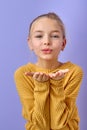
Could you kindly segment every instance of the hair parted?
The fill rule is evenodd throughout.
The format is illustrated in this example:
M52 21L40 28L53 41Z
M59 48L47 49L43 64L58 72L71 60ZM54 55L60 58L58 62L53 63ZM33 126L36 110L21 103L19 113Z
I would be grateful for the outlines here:
M30 33L33 23L37 20L44 17L54 20L56 20L61 28L63 34L63 38L67 37L66 36L65 33L65 29L64 24L60 17L55 13L54 12L50 12L45 14L40 15L33 20L30 24L29 29L29 36L30 34Z

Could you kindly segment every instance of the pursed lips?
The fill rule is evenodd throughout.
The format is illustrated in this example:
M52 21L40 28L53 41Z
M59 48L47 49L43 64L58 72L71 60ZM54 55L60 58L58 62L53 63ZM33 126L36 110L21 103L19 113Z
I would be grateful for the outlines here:
M48 48L44 48L46 49L42 49L42 52L48 54L50 54L52 51L52 49Z

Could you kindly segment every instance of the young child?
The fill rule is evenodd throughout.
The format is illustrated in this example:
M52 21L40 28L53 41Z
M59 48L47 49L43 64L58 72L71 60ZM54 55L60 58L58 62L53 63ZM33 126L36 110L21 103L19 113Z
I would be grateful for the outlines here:
M82 79L83 73L82 69L77 65L72 63L69 61L65 63L59 62L58 57L61 51L63 51L66 45L66 38L64 25L62 21L57 14L53 13L48 13L46 14L41 15L34 19L30 25L28 39L28 44L30 49L35 53L37 57L37 61L34 65L32 62L22 66L16 70L15 75L15 81L18 93L23 107L23 111L22 112L23 116L27 121L26 126L25 124L26 130L79 130L79 119L78 110L76 105L76 101L80 87Z

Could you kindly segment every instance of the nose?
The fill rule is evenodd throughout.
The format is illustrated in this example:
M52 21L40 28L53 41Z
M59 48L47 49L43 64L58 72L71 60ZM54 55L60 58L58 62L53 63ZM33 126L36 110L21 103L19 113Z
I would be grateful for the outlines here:
M45 36L43 40L44 45L50 45L51 44L50 37L49 36Z

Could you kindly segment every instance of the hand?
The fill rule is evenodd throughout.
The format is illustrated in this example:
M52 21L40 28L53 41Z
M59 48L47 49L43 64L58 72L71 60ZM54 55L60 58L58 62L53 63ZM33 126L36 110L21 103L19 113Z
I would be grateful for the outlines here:
M64 70L60 70L54 73L49 74L49 77L55 80L58 80L64 77L65 74L69 72L69 69L62 69Z
M58 80L64 77L65 74L69 72L69 69L62 69L64 70L60 70L54 73L47 74L42 72L26 72L25 74L26 76L30 76L34 78L36 80L41 82L45 82L45 81L49 80L49 78L56 80Z
M26 72L25 74L26 76L30 76L34 78L36 80L40 82L44 82L49 80L49 75L42 72Z

